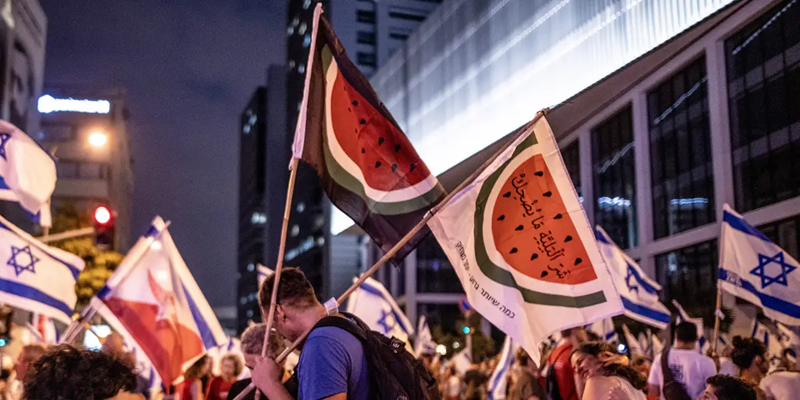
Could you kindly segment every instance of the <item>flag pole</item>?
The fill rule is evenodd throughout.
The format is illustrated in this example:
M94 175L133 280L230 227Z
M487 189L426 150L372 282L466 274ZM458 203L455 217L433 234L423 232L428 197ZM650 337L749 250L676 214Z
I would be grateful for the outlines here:
M425 215L413 228L371 267L359 277L357 281L346 290L342 295L337 298L337 305L341 305L344 301L382 266L391 259L420 231L426 226L429 220L457 194L473 182L504 152L521 137L542 117L548 112L550 108L545 108L537 113L533 119L518 131L516 135L507 142L467 178L463 181L440 202L429 211ZM279 364L306 339L311 330L310 328L299 337L286 349L274 360ZM252 383L233 400L243 400L249 393L255 389L255 384ZM273 297L277 291L273 289ZM273 299L271 307L275 304ZM278 277L276 274L276 283Z
M717 290L716 307L714 313L715 319L713 336L712 353L713 355L717 355L717 347L719 335L720 327L720 317L719 315L721 307L721 290L719 282L717 286Z

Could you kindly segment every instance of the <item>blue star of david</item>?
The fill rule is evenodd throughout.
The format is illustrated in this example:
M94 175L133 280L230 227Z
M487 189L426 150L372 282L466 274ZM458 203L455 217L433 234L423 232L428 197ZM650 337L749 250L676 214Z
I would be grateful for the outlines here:
M626 277L625 278L626 285L629 291L633 292L634 290L638 295L639 288L636 282L636 279L632 267L628 266L627 273Z
M0 157L1 157L5 160L7 160L6 153L6 148L5 148L8 141L10 140L11 136L9 133L0 133Z
M778 283L788 287L787 275L796 269L798 267L787 264L783 252L780 252L773 257L769 257L758 253L759 265L749 272L752 274L760 277L761 281L761 288L763 289L774 283ZM771 276L767 275L766 268L770 263L775 263L781 267L781 272L776 276Z
M22 248L19 248L12 245L12 257L7 261L7 265L13 266L17 277L18 276L25 271L29 271L34 274L36 273L35 268L35 262L41 261L33 255L30 246L26 246ZM23 256L20 260L19 255L24 253L28 256L26 260Z
M393 321L390 325L387 321L387 317L393 316L391 311L382 311L382 315L380 319L377 321L378 325L380 325L384 332L382 333L387 334L392 331L392 330L396 324L396 319L395 321L393 317L392 319Z

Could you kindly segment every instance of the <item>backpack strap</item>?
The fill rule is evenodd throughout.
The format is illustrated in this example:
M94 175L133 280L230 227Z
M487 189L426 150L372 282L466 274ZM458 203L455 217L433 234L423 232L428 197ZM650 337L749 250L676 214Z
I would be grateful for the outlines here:
M367 340L367 333L369 330L368 326L361 320L355 316L349 313L342 312L340 316L333 315L324 317L317 322L312 329L312 331L318 328L325 327L335 327L346 331L351 334L363 343Z
M668 360L670 349L670 347L666 347L663 351L661 355L661 359L660 361L664 383L675 381L674 375L669 367Z

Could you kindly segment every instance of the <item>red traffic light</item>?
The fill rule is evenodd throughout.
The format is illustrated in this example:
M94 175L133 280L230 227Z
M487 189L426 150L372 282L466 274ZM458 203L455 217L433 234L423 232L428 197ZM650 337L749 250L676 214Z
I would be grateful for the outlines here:
M110 222L112 216L110 211L106 206L100 206L96 208L94 215L95 221L100 224L106 224Z

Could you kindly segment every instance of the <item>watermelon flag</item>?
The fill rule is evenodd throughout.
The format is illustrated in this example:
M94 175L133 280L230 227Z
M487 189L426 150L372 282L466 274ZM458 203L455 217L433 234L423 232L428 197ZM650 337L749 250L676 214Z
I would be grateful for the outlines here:
M376 94L367 80L350 60L318 4L316 11L308 64L304 97L293 144L293 157L304 161L315 168L321 179L321 184L333 204L355 221L384 251L388 251L420 221L427 211L444 197L444 190L419 157L413 147ZM395 259L400 260L424 238L428 229L424 229L397 253Z
M549 335L566 328L581 326L622 313L622 304L594 238L592 231L564 165L550 127L543 117L524 127L515 141L486 168L474 182L455 195L429 222L429 226L453 265L465 289L469 302L475 310L518 342L535 360L539 360L539 343Z

